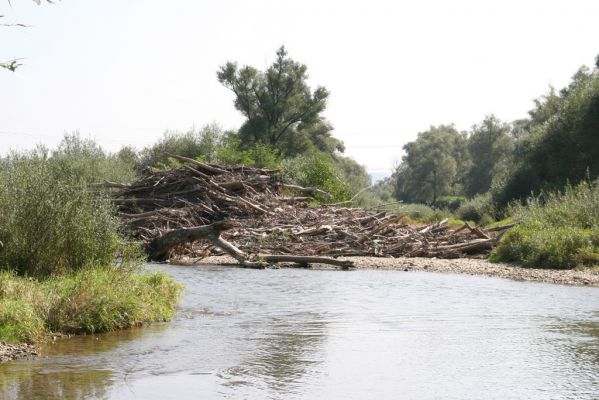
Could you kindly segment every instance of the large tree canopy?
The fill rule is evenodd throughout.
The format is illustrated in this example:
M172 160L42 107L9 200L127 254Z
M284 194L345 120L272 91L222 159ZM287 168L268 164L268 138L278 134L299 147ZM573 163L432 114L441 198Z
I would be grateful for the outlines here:
M466 146L466 135L458 132L452 125L441 125L437 127L432 127L427 131L419 133L415 141L407 143L404 147L405 154L396 172L396 196L403 200L412 202L435 203L440 196L456 193L461 180L460 171L464 171L468 162Z
M558 95L553 91L535 103L535 109L529 112L530 118L528 130L517 143L514 164L504 185L494 192L494 201L502 206L512 200L525 198L532 193L538 194L542 189L554 190L562 188L569 183L575 184L584 179L598 179L599 172L599 55L596 67L593 71L583 66L573 77L569 86L561 90Z
M472 163L466 179L466 193L470 196L487 192L491 187L494 177L501 176L505 174L512 156L514 145L514 141L510 134L510 125L502 122L494 116L490 115L485 118L480 124L473 127L471 135L468 140L469 153Z
M332 153L336 150L343 151L342 143L331 136L332 127L324 119L321 114L324 110L329 92L323 87L317 87L313 92L306 82L308 77L306 66L289 58L283 46L277 51L275 62L263 72L251 66L238 67L236 62L227 62L217 73L218 81L235 93L235 106L247 119L239 131L243 145L248 146L258 143L266 144L276 148L286 155L299 154L311 149Z

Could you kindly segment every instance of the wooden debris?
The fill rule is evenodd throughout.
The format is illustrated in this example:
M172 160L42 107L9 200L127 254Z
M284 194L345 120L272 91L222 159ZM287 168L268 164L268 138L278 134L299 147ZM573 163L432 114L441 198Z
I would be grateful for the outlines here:
M350 263L333 259L340 256L364 255L386 257L408 256L449 258L464 257L479 257L487 254L511 225L486 229L467 224L457 229L450 229L446 220L423 226L410 226L403 221L402 215L367 209L342 207L338 205L312 206L307 204L313 197L296 195L297 193L324 194L318 189L285 184L277 171L259 168L208 164L175 155L168 155L186 163L181 167L159 172L147 171L141 179L128 185L106 182L104 189L110 191L121 220L140 239L145 242L150 258L163 260L185 256L202 256L222 252L230 254L241 264L248 267L262 267L264 263L293 262L302 265L313 263L326 263L346 268Z

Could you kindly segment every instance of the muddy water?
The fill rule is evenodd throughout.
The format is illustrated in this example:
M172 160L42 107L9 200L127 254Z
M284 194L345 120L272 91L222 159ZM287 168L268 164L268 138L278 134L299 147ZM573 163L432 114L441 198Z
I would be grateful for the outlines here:
M493 278L429 273L361 270L351 272L290 270L249 271L240 269L149 266L154 269L166 269L187 287L174 322L111 334L74 338L43 347L42 356L34 360L21 360L0 365L0 399L209 399L213 398L270 399L599 399L599 289L518 282Z

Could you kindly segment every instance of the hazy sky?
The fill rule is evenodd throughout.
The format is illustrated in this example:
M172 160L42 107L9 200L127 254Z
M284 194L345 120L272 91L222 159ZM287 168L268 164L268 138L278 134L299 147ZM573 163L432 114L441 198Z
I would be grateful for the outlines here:
M84 137L92 137L110 151L129 144L140 148L155 141L166 130L182 130L216 121L225 128L238 128L244 119L233 107L233 95L215 80L218 67L229 60L264 68L273 61L276 49L284 43L291 57L308 65L311 86L324 85L331 93L326 115L335 128L335 135L347 144L347 153L374 173L387 172L402 155L401 147L432 124L454 123L458 129L467 129L490 112L507 121L525 116L535 98L546 92L549 84L562 88L581 64L592 65L599 50L599 0L582 1L354 1L114 0L63 0L54 5L36 6L31 0L13 0L11 8L5 0L0 0L0 14L6 22L25 22L33 28L0 28L0 61L21 57L24 66L15 74L0 70L0 153L33 147L37 142L55 146L65 132L79 131Z

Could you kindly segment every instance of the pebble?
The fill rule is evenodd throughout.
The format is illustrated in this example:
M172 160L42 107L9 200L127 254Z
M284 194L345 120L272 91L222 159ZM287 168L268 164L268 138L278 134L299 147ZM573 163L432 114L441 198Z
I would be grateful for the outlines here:
M379 269L405 271L422 271L451 273L492 276L516 280L537 281L557 284L599 287L599 268L568 269L544 269L524 268L513 264L501 263L490 263L487 259L473 258L441 259L437 258L410 258L400 257L396 258L376 257L341 257L338 259L354 261L356 269ZM235 260L227 256L211 256L203 259L195 264L199 266L203 265L236 264ZM313 268L331 269L332 266L314 265Z
M27 344L8 344L0 341L0 362L9 361L19 358L36 356L37 354L35 347L31 345Z

